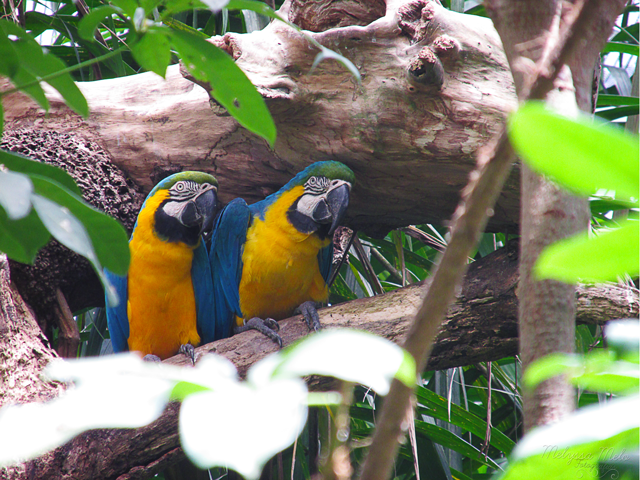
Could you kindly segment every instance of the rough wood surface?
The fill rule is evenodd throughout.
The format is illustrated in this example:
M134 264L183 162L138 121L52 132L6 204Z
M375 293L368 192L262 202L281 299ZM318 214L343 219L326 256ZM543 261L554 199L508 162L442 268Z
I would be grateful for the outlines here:
M458 301L453 305L434 347L428 369L439 369L498 359L517 353L517 287L518 277L517 246L500 250L471 265ZM150 475L184 458L177 439L177 407L172 404L159 420L139 430L99 430L81 435L65 446L33 461L0 471L0 479L76 479L113 478L132 479ZM422 290L418 284L385 295L350 302L321 310L320 317L325 328L347 327L370 331L397 342L402 339L421 300ZM577 322L601 324L610 319L638 316L640 303L637 290L615 285L579 286ZM221 354L233 362L243 376L252 364L278 349L272 341L255 332L248 332L196 348L198 358L211 351ZM281 322L281 335L286 345L308 334L308 329L299 316ZM326 389L332 385L329 380L315 377L309 380L310 389ZM170 364L187 365L186 357L179 355L165 361Z
M360 87L336 61L324 61L309 75L317 51L297 32L277 21L252 34L228 34L211 40L229 52L263 95L278 127L278 138L273 151L266 143L244 129L218 105L211 106L206 91L181 76L177 65L169 68L166 81L153 73L80 84L92 111L86 122L74 114L51 93L52 108L48 116L19 93L3 100L7 128L72 133L100 146L111 160L148 192L158 171L185 169L203 170L217 175L223 202L240 195L252 203L277 189L295 173L313 161L331 159L343 161L355 170L357 180L346 224L378 235L394 227L427 222L442 224L448 221L474 163L473 154L494 133L516 101L511 78L497 35L488 19L451 12L430 1L414 0L378 19L352 20L348 26L311 33L319 42L346 56L359 68L363 81ZM517 230L518 192L516 173L509 182L496 207L490 228L500 231ZM293 19L302 19L296 3L291 10ZM327 28L333 24L329 21L316 28Z
M33 401L44 401L55 397L64 389L59 383L47 382L40 378L40 373L50 360L57 357L56 353L50 348L47 340L42 333L33 315L15 288L11 283L9 273L9 266L5 255L0 253L0 406L13 403L21 403Z

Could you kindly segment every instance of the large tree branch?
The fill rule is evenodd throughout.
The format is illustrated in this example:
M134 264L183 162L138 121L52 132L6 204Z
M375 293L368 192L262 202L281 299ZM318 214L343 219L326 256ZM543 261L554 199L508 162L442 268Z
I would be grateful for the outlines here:
M222 202L240 196L252 203L275 191L311 161L333 159L345 162L354 170L357 179L346 223L354 228L378 235L394 227L428 222L442 224L450 218L473 164L473 153L488 141L516 102L507 62L490 20L457 14L425 0L405 2L393 15L365 19L368 25L349 25L309 34L324 45L348 57L360 70L363 82L359 86L346 69L333 61L324 61L310 74L316 51L301 34L280 22L273 22L262 31L213 37L212 41L230 54L264 96L279 131L274 149L242 127L213 101L211 105L206 91L181 76L177 65L169 67L166 81L152 73L79 84L89 103L91 114L86 121L71 112L53 92L50 96L52 108L48 116L20 93L3 98L7 130L51 131L64 133L102 150L114 163L147 192L161 172L188 169L207 171L218 177ZM490 224L495 231L516 231L518 214L518 183L516 174L499 200ZM291 19L302 22L307 18L292 7ZM326 5L326 16L345 2ZM325 29L332 24L325 22L315 27Z
M517 248L505 248L471 265L458 301L452 306L434 346L428 369L440 369L503 358L517 353L517 293L518 275ZM47 479L139 478L141 474L150 475L184 458L176 435L178 406L172 405L153 425L136 430L102 430L83 434L65 446L26 464L0 471L0 479L30 478ZM320 310L321 321L328 329L345 327L366 330L397 342L402 341L421 302L423 286L417 285L376 297L358 300ZM615 285L581 286L578 291L578 321L582 323L602 323L610 319L638 315L640 304L637 290ZM256 332L247 332L197 348L198 357L210 352L218 353L233 362L243 376L251 365L278 349L273 342ZM299 316L281 321L281 332L285 344L289 344L308 334L308 328ZM333 385L329 380L315 377L310 380L310 389L325 389ZM166 361L178 365L190 364L182 354ZM43 365L36 364L36 377Z

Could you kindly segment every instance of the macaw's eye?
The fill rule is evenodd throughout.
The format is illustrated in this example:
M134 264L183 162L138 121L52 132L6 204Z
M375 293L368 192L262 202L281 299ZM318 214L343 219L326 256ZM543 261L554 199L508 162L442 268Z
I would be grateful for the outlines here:
M310 193L316 194L320 194L324 192L327 188L329 184L328 178L324 177L319 177L311 176L305 184L305 189Z
M177 182L174 187L176 191L181 192L185 190L186 189L186 185L185 182Z

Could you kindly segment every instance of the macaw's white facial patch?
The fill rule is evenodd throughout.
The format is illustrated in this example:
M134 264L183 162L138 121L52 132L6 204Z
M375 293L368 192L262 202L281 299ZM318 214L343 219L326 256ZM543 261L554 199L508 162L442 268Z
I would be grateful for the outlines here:
M183 201L167 201L162 207L163 211L168 215L176 219L180 219L188 203L189 202Z
M297 211L306 216L312 217L313 212L318 204L323 198L324 196L314 194L306 193L299 198L297 205Z

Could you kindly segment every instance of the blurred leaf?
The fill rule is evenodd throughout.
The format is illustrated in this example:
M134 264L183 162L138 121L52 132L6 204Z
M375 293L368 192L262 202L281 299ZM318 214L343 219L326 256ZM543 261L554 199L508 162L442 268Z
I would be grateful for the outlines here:
M587 234L579 234L557 242L546 248L539 257L534 266L534 275L539 279L545 279L550 278L569 283L614 281L625 274L637 277L640 269L639 221L626 221L620 228L609 231L600 231L596 237L590 239Z
M130 19L134 18L138 4L135 0L110 0L112 4L120 8Z
M640 324L637 319L630 319L628 320L620 320L608 322L605 328L605 335L608 347L617 353L618 358L622 358L630 362L640 363Z
M6 407L0 409L0 430L6 433L0 437L0 465L8 465L37 456L65 443L80 433L89 429L117 427L132 428L144 426L157 418L162 412L168 400L172 383L153 375L156 365L145 364L134 353L102 357L92 359L56 361L49 365L46 371L49 376L60 381L76 381L76 387L68 390L58 398L48 402ZM132 375L132 371L139 372Z
M640 374L637 363L616 360L615 355L610 350L597 349L585 355L569 354L554 354L543 357L530 365L524 376L524 382L529 388L533 388L543 381L559 375L564 375L567 380L578 387L592 391L626 393L637 390L640 385Z
M170 44L166 34L166 29L154 28L149 28L137 42L131 43L130 47L136 61L145 69L153 72L164 78L171 58Z
M323 331L311 336L276 355L271 356L252 367L247 377L250 382L259 385L271 378L282 378L301 377L313 374L331 376L347 381L366 385L382 395L387 395L392 378L396 378L411 388L415 385L416 377L415 361L405 350L385 339L367 332L344 329L337 331Z
M194 464L201 468L220 466L235 470L247 479L257 479L268 460L277 453L292 444L302 431L306 421L308 408L305 403L307 392L305 383L300 379L278 379L261 386L254 386L238 383L219 392L211 391L189 395L181 404L179 430L182 448ZM233 411L243 412L242 415L229 415Z
M79 188L72 177L65 171L59 168L34 160L30 159L19 154L0 150L0 164L4 165L10 170L16 172L24 173L29 175L33 174L49 178L67 189L76 195L81 196L82 194Z
M53 224L56 231L49 230L59 241L78 253L85 256L95 264L98 271L100 264L112 272L122 276L127 274L130 256L128 242L128 236L124 228L116 220L86 204L81 198L68 191L63 187L44 178L32 176L35 192L56 203L58 208L39 201L41 208L37 208L39 215L44 208L45 214L51 215L51 221L54 217L60 220ZM74 219L82 225L82 229L77 228ZM61 208L66 209L67 212L57 210ZM43 219L44 224L49 228L47 222Z
M6 211L9 219L16 220L25 217L31 209L31 203L30 198L32 190L32 186L31 182L27 176L21 174L8 171L4 171L0 169L0 204Z
M598 479L598 461L607 460L606 453L615 450L629 448L637 449L639 432L637 413L640 409L640 399L636 396L625 398L612 400L603 406L597 405L583 408L554 424L534 429L518 443L508 468L501 480L509 479L520 480L545 478L562 479Z
M4 252L13 260L27 264L33 264L39 250L49 241L50 235L33 208L27 216L18 220L9 220L4 210L0 209L0 251Z
M197 36L176 30L172 30L171 37L173 45L179 52L186 67L194 76L200 80L209 82L211 87L211 95L244 127L264 138L273 146L276 138L276 130L275 125L262 97L230 56L210 43Z
M616 191L616 198L625 199L634 198L637 203L639 195L639 160L640 150L637 139L617 129L604 125L595 127L590 120L585 119L574 121L551 112L538 102L529 102L519 109L509 120L509 135L514 147L535 171L548 175L566 187L586 195L594 194L601 188Z
M107 17L120 12L120 10L110 5L105 5L89 11L89 14L82 18L78 26L78 32L81 38L91 41L95 40L94 35L97 28L104 20Z

